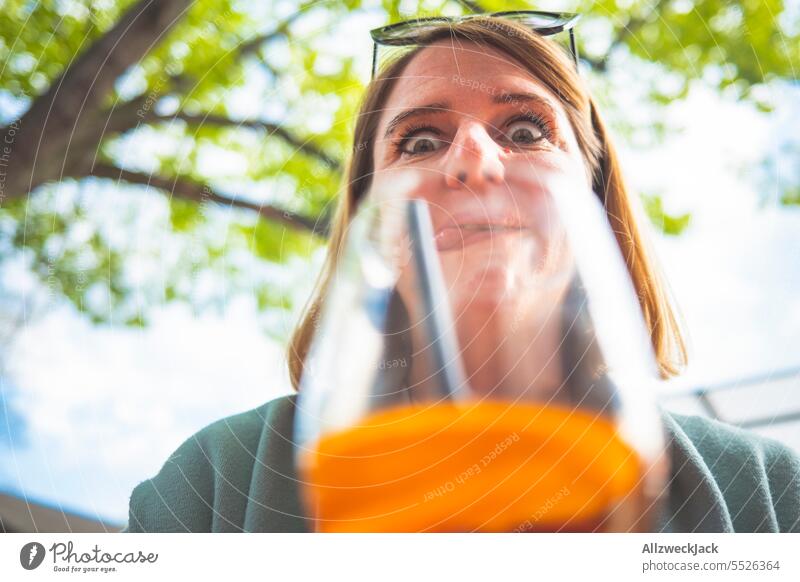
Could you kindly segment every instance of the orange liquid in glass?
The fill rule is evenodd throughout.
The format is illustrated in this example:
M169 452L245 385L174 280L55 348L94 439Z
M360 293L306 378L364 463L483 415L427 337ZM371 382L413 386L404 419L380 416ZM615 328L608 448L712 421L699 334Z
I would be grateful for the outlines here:
M644 465L633 449L620 437L612 420L589 411L531 404L492 402L460 404L412 405L375 413L351 429L322 437L315 449L305 454L300 463L303 497L319 532L398 532L637 531L648 526L640 522L644 499L640 493Z

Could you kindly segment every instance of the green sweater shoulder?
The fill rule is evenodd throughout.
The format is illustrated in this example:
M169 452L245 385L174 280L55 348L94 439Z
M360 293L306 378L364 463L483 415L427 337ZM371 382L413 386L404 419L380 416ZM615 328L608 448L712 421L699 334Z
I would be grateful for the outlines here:
M127 532L175 532L308 531L305 518L301 509L294 469L291 437L294 413L294 396L275 399L257 408L219 420L202 429L181 444L165 463L157 475L139 484L131 494Z
M216 421L186 440L167 460L157 475L139 484L131 493L128 525L125 532L305 532L312 530L302 508L294 463L293 427L295 399L293 395L278 398L252 410ZM665 413L664 420L668 435L672 467L668 502L657 526L659 532L800 532L800 459L785 445L721 423L703 418Z

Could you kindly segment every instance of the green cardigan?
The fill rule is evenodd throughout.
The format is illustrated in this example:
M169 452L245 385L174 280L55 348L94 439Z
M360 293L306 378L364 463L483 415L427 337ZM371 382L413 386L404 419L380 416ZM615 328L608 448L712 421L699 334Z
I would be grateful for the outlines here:
M158 474L135 487L130 498L129 521L125 532L307 532L309 527L299 500L293 457L292 431L296 397L286 396L271 401L255 409L220 420L201 430L182 444L166 462ZM800 460L790 449L779 443L708 419L665 413L664 418L669 435L672 466L669 501L658 525L658 532L800 532Z

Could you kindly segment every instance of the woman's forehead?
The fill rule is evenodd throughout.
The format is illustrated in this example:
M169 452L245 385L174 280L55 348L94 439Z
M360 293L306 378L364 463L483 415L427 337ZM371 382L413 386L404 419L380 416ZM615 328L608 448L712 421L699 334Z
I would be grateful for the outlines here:
M403 72L404 76L434 75L452 72L468 73L472 71L479 72L486 72L500 68L505 71L514 71L521 75L529 74L525 67L514 58L497 48L459 39L445 39L433 43L419 50L406 66Z
M448 40L434 43L420 50L405 67L393 87L385 104L381 117L380 127L384 128L399 111L435 102L453 104L454 108L467 110L492 104L500 95L518 93L534 93L548 101L554 109L560 109L559 100L533 74L514 58L498 49L469 42Z

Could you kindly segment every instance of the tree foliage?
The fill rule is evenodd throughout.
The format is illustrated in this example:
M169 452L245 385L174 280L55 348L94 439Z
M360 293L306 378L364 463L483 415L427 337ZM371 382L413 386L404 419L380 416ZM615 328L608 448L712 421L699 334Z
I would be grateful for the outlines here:
M499 0L340 2L314 0L268 3L227 0L0 0L0 135L0 266L21 261L56 298L65 297L95 322L146 323L148 306L179 299L200 307L225 301L239 291L251 295L261 309L286 308L292 291L276 272L293 257L306 257L323 244L333 201L340 190L358 102L368 75L355 54L331 54L330 47L341 45L340 26L358 16L371 16L379 24L421 15L532 8L529 2ZM702 79L721 91L771 107L759 88L776 79L791 80L800 52L797 24L781 0L751 0L735 3L718 0L585 0L568 7L584 12L578 36L583 64L601 79L619 54L631 55L674 82L655 82L647 90L656 105L685 97L692 80ZM668 217L657 199L644 198L649 211L667 232L679 233L689 217Z

